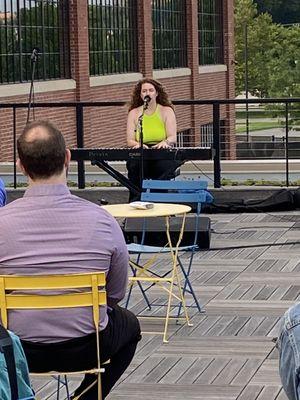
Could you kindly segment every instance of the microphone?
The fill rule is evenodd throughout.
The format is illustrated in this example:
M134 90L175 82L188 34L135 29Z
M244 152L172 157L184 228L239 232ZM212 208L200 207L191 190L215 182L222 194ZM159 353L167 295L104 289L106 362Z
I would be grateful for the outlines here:
M151 99L149 95L146 95L143 100L144 102L144 109L147 109L150 101L151 101Z
M34 47L32 51L31 57L30 58L32 62L36 62L37 60L37 58L40 52L40 49L36 47Z

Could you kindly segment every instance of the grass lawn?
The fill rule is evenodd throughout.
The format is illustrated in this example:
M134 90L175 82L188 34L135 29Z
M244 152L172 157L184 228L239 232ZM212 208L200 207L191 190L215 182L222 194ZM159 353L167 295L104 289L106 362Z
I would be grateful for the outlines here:
M258 121L252 122L250 120L249 125L249 131L257 131L267 129L277 128L281 128L285 126L280 123L281 122L275 121L268 121L256 122ZM236 125L236 133L242 133L246 132L246 123L242 123L241 125L240 123Z

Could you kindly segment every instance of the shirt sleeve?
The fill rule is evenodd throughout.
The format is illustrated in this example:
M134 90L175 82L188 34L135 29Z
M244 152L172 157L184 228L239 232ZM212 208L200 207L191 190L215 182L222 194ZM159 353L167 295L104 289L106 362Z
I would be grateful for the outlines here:
M5 188L4 183L0 178L0 207L5 205L6 203L7 197Z
M128 281L128 274L129 256L127 248L123 234L117 222L113 218L112 223L112 242L114 245L113 253L111 259L111 263L109 271L106 278L107 280L106 287L107 295L108 299L110 299L114 302L118 302L124 298L126 292Z

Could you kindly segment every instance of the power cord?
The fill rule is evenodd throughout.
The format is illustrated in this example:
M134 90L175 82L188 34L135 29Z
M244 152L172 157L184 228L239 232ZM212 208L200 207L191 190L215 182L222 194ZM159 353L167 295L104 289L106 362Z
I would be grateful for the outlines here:
M244 249L251 248L270 247L282 246L295 245L300 245L300 241L288 241L290 242L273 243L269 243L253 244L245 245L231 246L216 248L210 248L209 251L226 250ZM292 229L294 225L294 223L292 227L288 227L287 232L291 230ZM242 230L246 228L239 228L232 232L233 233L241 229ZM217 234L223 234L221 232ZM258 227L261 228L263 227ZM218 232L213 232L216 233ZM224 234L226 233L225 231Z
M280 221L290 221L290 216L280 216L269 213L264 211L263 213L267 215L277 219ZM214 184L214 180L210 177L197 165L192 161L190 161L193 166L210 181ZM258 212L261 213L263 212L254 206L251 206L253 210ZM223 192L230 193L230 191L225 189L221 185L221 188L220 188ZM241 229L243 228L238 228ZM246 229L245 227L244 229ZM250 227L249 229L251 229Z
M233 234L241 230L247 230L260 229L264 229L273 228L269 226L252 226L250 227L241 227L231 231L216 231L216 230L212 228L211 231L212 233L217 234ZM275 228L291 228L293 227L295 223L294 222L293 226L289 227L282 226L278 226Z
M211 251L228 250L243 249L252 248L267 247L284 246L291 245L295 245L300 244L300 241L292 241L294 242L275 243L269 243L255 244L249 245L229 246L227 247L211 248L203 251Z

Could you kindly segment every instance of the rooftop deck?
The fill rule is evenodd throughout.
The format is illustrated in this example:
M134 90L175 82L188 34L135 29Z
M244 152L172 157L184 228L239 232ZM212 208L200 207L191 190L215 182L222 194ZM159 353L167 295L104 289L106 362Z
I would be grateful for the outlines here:
M107 399L111 400L124 399L138 399L149 400L165 398L175 400L287 400L281 387L278 372L278 356L272 338L276 337L280 317L286 309L300 298L300 211L289 212L266 214L222 214L210 215L213 229L217 232L212 234L211 250L197 253L194 260L192 275L193 285L206 312L201 314L190 308L193 327L189 327L172 323L170 327L170 340L168 344L163 344L161 335L144 335L132 364ZM37 390L37 399L55 399L55 383L35 378L34 385ZM145 304L136 289L130 308L137 313L145 310ZM151 291L156 301L165 301L164 295L156 288ZM150 327L155 329L159 323L152 322ZM162 310L154 308L153 314L157 314Z

